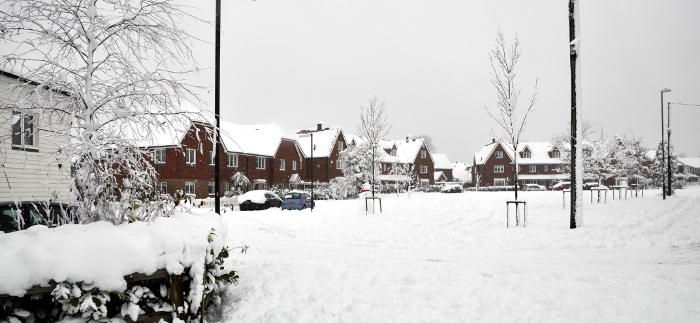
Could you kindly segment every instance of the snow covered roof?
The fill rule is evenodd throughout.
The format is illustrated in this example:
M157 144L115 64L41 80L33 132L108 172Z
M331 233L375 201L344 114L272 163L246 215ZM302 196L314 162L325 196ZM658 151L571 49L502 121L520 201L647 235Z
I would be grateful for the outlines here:
M696 157L698 158L678 158L678 161L683 164L694 168L700 168L700 157Z
M336 144L338 138L342 131L341 127L332 127L317 131L312 131L313 135L313 141L315 148L314 153L313 151L314 158L322 158L329 157ZM311 136L307 136L306 134L296 134L295 137L305 157L310 158L311 154Z
M254 125L243 125L222 121L220 122L221 132L221 139L225 147L228 152L236 152L250 155L271 156L275 155L282 139L294 140L294 136L283 129L275 123Z
M396 156L392 156L388 154L385 154L382 159L382 163L400 163L409 164L414 162L420 150L424 146L424 141L421 137L416 139L404 140L382 140L379 145L385 149L396 148Z
M344 136L346 141L348 145L357 145L361 144L365 142L364 138L357 136L358 135L344 133Z
M549 153L555 148L550 142L521 142L518 146L517 152L520 153L524 151L529 150L531 154L531 158L526 158L518 157L518 164L557 164L561 163L561 158L552 158ZM514 154L512 147L510 145L503 142L498 141L496 142L485 145L480 151L475 153L474 157L476 165L483 165L488 158L493 152L495 148L500 143L508 156L512 159Z
M434 174L434 180L437 181L442 181L447 180L447 178L443 171L435 171Z
M448 157L446 154L439 154L435 153L433 154L432 154L434 162L435 169L453 169L453 166Z

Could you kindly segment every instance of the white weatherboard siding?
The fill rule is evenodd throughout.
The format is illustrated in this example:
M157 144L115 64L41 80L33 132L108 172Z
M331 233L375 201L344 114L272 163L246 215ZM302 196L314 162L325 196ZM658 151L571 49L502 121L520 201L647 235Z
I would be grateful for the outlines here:
M70 170L70 161L65 153L58 153L59 147L69 144L69 139L67 135L69 121L57 114L43 113L37 108L32 108L30 112L38 115L38 134L36 147L38 151L26 151L13 149L11 132L13 121L12 110L16 107L31 105L30 100L23 101L22 97L27 97L34 85L27 85L23 91L16 90L12 91L7 90L9 86L16 84L17 80L9 76L0 74L0 202L7 201L43 201L52 200L62 202L70 202L68 193ZM64 100L65 96L54 93L54 98L44 100L43 104L51 104L59 100Z

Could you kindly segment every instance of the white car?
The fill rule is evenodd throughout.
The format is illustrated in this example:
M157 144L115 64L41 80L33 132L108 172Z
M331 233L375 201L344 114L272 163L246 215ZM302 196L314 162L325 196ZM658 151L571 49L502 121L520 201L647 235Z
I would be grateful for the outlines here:
M526 184L523 186L523 190L526 191L544 191L548 190L544 186L536 184Z

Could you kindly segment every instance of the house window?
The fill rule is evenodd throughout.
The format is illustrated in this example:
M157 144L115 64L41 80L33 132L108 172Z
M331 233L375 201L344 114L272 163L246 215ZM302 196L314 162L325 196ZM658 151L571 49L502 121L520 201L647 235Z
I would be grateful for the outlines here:
M256 160L256 165L257 169L265 169L265 158L263 157L257 157Z
M543 165L543 169L546 173L548 170L548 165Z
M190 194L194 195L195 193L195 182L185 182L185 194Z
M386 164L382 164L382 171L386 172L387 168L387 165Z
M192 165L196 164L196 150L194 149L187 149L186 152L186 164Z
M167 194L167 182L157 182L156 185L156 191L161 194Z
M529 168L530 173L535 173L537 172L536 165L530 165Z
M283 159L280 160L279 170L281 171L285 171L285 160Z
M525 151L522 153L522 157L525 158L531 158L531 152L529 151Z
M342 162L343 161L340 160L336 161L336 169L342 169Z
M215 165L215 156L214 151L210 151L209 154L209 158L210 162L209 165Z
M421 150L421 158L426 158L427 154L428 153L424 150Z
M396 156L396 149L394 148L390 151L390 155L392 156Z
M339 152L344 150L344 147L343 142L339 141L337 143L337 147Z
M504 173L504 165L494 165L494 173Z
M238 155L236 154L228 154L227 157L228 163L227 161L227 166L230 167L238 167Z
M13 112L13 120L15 117L17 121L11 125L12 144L13 148L20 149L36 149L38 145L37 140L37 131L38 133L37 119L35 115L27 114L23 114L20 112Z
M562 167L561 165L557 165L555 169L556 169L557 172L561 172L562 171Z
M166 163L166 155L164 147L159 149L155 149L154 154L155 154L154 158L154 162L157 164L162 164Z
M560 158L560 152L557 150L552 152L552 157L555 158Z
M208 195L215 195L215 182L208 182Z
M292 170L297 170L297 164L296 160L293 160L292 163Z
M501 151L496 151L495 154L496 158L500 159L503 158L503 152Z
M424 165L421 165L420 168L420 172L423 173L427 173L428 171L428 167Z
M494 186L505 186L506 184L506 180L502 178L497 178L495 179L494 180Z
M430 183L429 180L425 179L421 179L420 184L421 187L426 188L428 187Z

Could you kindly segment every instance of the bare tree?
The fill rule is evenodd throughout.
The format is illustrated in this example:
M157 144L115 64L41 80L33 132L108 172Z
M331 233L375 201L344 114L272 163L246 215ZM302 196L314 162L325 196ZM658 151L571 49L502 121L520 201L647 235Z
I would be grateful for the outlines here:
M363 144L364 148L370 152L371 156L367 161L369 165L363 169L371 170L372 174L372 186L376 187L376 177L379 172L381 164L381 160L384 153L380 146L380 141L390 132L391 126L387 120L385 101L381 101L375 96L370 99L367 106L361 106L360 122L358 125L358 131L357 135L363 138L365 142ZM374 198L375 189L372 189L372 193Z
M492 129L490 134L509 145L513 152L513 158L515 193L515 199L518 199L518 145L520 141L520 137L524 131L529 114L533 111L538 91L538 79L535 79L535 86L529 102L524 109L518 109L518 101L521 91L515 80L515 69L522 53L519 40L516 36L512 44L508 44L499 28L497 33L496 44L489 56L491 67L491 82L497 92L497 100L492 108L485 107L487 114L497 122L500 131L496 132Z
M427 149L432 153L436 151L438 147L434 144L433 139L430 135L424 134L420 134L422 135L413 136L412 139L417 139L421 138L423 139Z
M32 96L21 98L12 109L40 109L39 114L59 114L68 121L70 128L64 135L70 136L70 144L56 147L56 151L66 152L71 159L73 173L71 194L81 221L107 220L116 223L123 222L134 209L145 210L144 198L154 191L153 184L157 175L149 161L153 152L140 148L161 133L170 133L172 128L188 128L192 118L199 118L198 113L182 108L182 103L188 100L198 102L194 93L198 89L182 80L197 68L191 56L191 37L187 32L189 22L201 22L188 13L188 9L174 4L170 1L146 0L99 1L93 0L5 0L0 3L0 38L4 54L0 56L0 65L38 83ZM41 94L50 90L69 94L65 105L51 105L41 101ZM120 196L121 206L116 209L110 200Z

